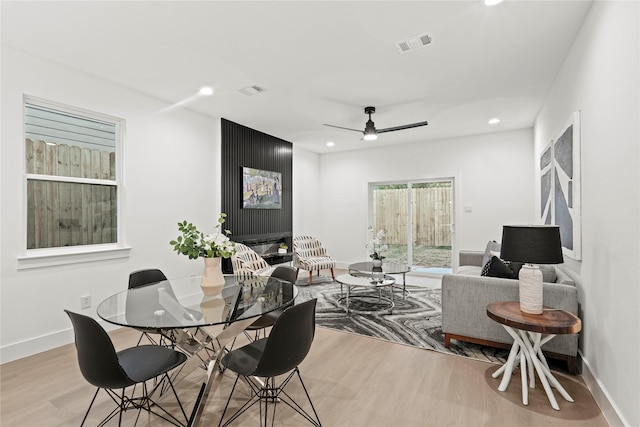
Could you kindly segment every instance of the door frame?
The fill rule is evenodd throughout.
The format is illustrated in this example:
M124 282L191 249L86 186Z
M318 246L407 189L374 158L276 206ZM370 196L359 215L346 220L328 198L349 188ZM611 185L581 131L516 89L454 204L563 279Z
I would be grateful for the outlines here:
M451 262L451 266L452 272L455 272L459 266L458 256L457 256L460 243L462 226L461 228L461 188L460 190L461 179L459 173L455 173L414 178L407 178L381 181L373 180L367 182L367 201L368 205L367 214L367 226L373 225L373 186L380 185L403 184L426 182L452 181L452 196L453 205L452 210L452 221ZM408 210L408 214L412 215L412 207L409 203ZM429 274L427 273L417 273L412 271L408 274ZM411 232L408 228L408 238Z

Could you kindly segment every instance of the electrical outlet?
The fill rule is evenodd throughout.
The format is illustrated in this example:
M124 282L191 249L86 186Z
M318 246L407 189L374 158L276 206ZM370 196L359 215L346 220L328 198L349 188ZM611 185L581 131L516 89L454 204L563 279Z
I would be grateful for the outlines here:
M80 300L81 309L87 309L91 307L91 296L89 295L84 295L86 296L81 296L81 302Z

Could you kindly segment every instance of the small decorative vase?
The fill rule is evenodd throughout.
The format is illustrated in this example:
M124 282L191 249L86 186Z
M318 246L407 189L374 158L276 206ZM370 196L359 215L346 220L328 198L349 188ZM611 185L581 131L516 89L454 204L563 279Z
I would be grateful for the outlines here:
M377 258L373 258L372 261L373 266L374 268L378 268L382 267L383 262L382 259Z
M204 258L205 266L201 281L201 288L204 294L210 296L219 294L224 286L225 280L221 268L221 257L215 257L213 258Z

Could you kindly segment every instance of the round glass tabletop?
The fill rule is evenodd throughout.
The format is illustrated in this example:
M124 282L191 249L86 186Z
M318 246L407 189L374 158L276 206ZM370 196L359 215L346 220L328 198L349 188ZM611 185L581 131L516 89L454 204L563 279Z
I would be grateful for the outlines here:
M210 296L204 295L200 287L200 278L196 277L168 280L120 292L102 301L97 308L97 314L107 322L123 326L160 329L187 328L224 324L259 316L291 304L297 294L297 288L292 284L275 278L258 276L248 278L226 275L225 285L219 294Z

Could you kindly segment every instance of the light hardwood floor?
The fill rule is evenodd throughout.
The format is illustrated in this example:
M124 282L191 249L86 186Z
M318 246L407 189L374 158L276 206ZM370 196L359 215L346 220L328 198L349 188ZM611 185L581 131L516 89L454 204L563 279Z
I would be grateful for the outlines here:
M556 373L559 380L576 401L570 404L558 396L560 411L551 409L540 383L529 394L529 406L522 406L519 371L515 372L507 392L497 392L499 380L490 377L497 365L457 356L453 356L318 327L311 351L301 366L301 373L324 426L604 426L608 425L581 377ZM2 427L69 426L79 425L95 389L85 382L78 369L74 344L1 365L1 423ZM210 426L218 424L220 413L235 377L227 370L220 387L209 395L201 425ZM197 370L177 385L178 393L190 411L200 384L199 379L204 372ZM110 333L117 349L134 345L140 333L123 328ZM111 402L102 391L92 411L88 425L94 425L113 407ZM289 426L308 425L289 411L278 407L278 425ZM235 425L258 425L257 407L239 419ZM142 414L139 426L162 426L168 423ZM294 381L288 390L298 397L302 388ZM133 414L127 414L128 425L132 425ZM116 419L108 425L118 425Z

